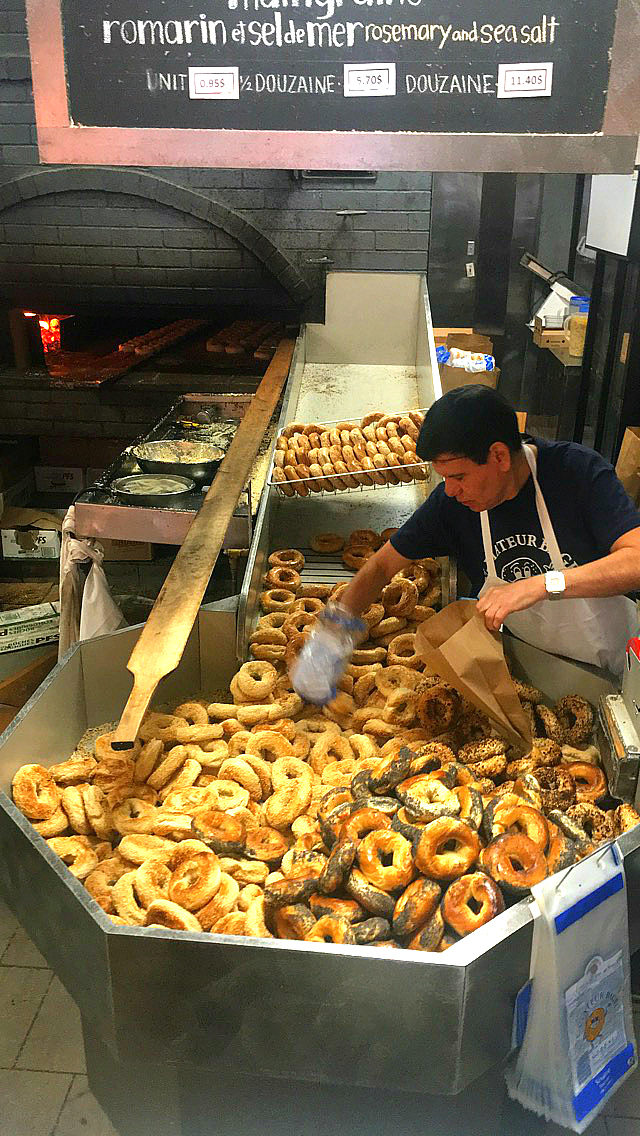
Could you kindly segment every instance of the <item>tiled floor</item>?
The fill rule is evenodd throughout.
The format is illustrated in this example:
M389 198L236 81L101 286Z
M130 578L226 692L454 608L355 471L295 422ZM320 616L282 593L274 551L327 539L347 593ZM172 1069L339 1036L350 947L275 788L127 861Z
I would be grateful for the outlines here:
M79 1013L73 1002L26 934L0 899L0 1136L118 1136L88 1088Z
M58 980L47 967L47 963L0 899L0 1136L119 1136L88 1089L79 1013L74 1004ZM620 1090L588 1131L588 1136L640 1136L640 1075L638 1071ZM518 1109L516 1128L519 1136L554 1136L567 1130L544 1124ZM640 1016L636 1016L636 1035L640 1038Z

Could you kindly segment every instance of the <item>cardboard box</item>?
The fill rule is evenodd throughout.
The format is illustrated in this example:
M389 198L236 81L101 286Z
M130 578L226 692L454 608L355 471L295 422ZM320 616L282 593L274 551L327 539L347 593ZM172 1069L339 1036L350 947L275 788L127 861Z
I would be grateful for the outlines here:
M98 437L39 436L40 460L43 465L62 465L79 467L100 466L108 467L122 452L130 442L122 439L110 439Z
M35 479L33 469L31 469L25 476L2 489L2 495L5 507L12 506L22 506L27 504L33 498L35 491Z
M101 537L97 538L104 549L104 561L151 561L153 557L153 545L149 542L133 542Z
M0 613L0 654L20 649L57 641L59 633L60 606L58 602L41 604Z
M45 466L39 465L34 468L36 491L41 492L69 492L76 493L82 490L85 484L85 477L84 470L78 467L58 466Z
M52 603L59 599L59 580L50 578L43 580L33 580L29 582L14 580L0 581L0 611L14 611L21 608L47 603ZM55 572L55 567L50 571Z
M628 426L625 430L621 447L615 469L616 474L627 492L636 505L640 507L640 426Z
M479 384L496 389L500 373L500 368L496 368L490 372L468 372L460 368L453 368L445 364L439 368L443 394L455 388L468 385Z
M10 507L5 509L0 520L0 534L3 558L10 560L40 560L44 559L59 560L62 523L62 519L53 513L40 509Z
M451 332L447 337L446 344L448 348L455 347L459 349L488 354L493 354L493 342L489 337L475 332L470 333L462 331L460 332Z
M434 340L438 343L446 344L449 334L473 334L473 328L434 327L433 330Z
M34 438L26 437L18 438L0 438L0 488L12 485L22 480L32 471L32 467L37 458L37 445Z

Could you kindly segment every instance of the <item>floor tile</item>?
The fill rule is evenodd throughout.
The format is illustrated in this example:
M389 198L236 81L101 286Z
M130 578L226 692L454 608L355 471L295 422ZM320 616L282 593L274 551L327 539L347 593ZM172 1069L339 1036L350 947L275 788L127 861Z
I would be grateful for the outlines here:
M52 1136L119 1136L89 1089L87 1076L77 1075L74 1079L57 1125Z
M86 1071L80 1016L76 1006L58 979L54 978L44 1000L15 1067L56 1072L82 1073Z
M51 979L50 972L38 969L3 967L0 970L0 1067L7 1068L12 1065L18 1055L36 1015Z
M10 910L0 897L0 960L3 954L16 931L19 927L19 923L15 918Z
M636 1070L607 1103L603 1112L608 1116L640 1118L640 1070Z
M23 928L19 927L15 932L0 961L5 966L48 968L47 962Z
M510 1116L510 1123L504 1126L501 1136L571 1136L570 1130L565 1127L557 1125L552 1122L548 1122L533 1113L523 1110L524 1114L515 1121ZM587 1130L589 1136L610 1136L607 1129L608 1120L601 1116L595 1119ZM628 1136L625 1132L614 1136Z
M0 1070L0 1136L50 1136L70 1086L72 1078L68 1075L35 1072L20 1070ZM92 1135L87 1131L86 1136Z
M637 1136L640 1129L640 1120L632 1118L608 1117L606 1121L608 1136Z

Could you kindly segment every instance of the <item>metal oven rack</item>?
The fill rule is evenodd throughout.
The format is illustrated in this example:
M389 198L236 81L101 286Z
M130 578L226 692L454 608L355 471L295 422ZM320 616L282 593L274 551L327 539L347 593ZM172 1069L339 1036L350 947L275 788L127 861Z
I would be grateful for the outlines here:
M348 582L355 574L352 570L344 566L339 554L319 554L311 549L297 545L305 558L305 564L300 574L303 584L317 583L335 585ZM249 637L262 613L259 606L259 594L268 585L264 585L264 576L268 569L266 558L261 560L263 571L254 586L250 588L251 595L255 597L255 603L245 607L246 621L241 628L238 621L238 636L237 643L238 659L243 660L247 657ZM442 607L456 599L457 577L455 561L446 558L437 558L441 567ZM276 544L268 552L275 551Z

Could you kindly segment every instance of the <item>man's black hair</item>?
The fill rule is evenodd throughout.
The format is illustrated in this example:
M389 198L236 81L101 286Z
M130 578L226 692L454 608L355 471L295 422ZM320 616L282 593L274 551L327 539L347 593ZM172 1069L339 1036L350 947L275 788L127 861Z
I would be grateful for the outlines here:
M521 439L515 412L503 397L492 388L475 384L453 389L434 402L427 412L421 429L417 446L418 456L424 460L437 460L440 455L449 454L467 458L479 464L484 464L487 460L491 445L496 442L503 442L513 454L521 449Z

